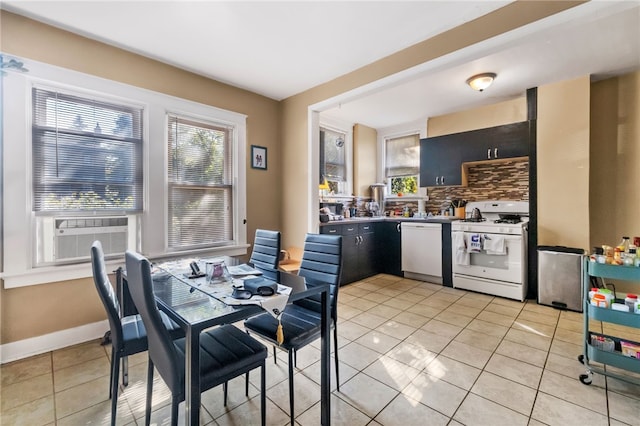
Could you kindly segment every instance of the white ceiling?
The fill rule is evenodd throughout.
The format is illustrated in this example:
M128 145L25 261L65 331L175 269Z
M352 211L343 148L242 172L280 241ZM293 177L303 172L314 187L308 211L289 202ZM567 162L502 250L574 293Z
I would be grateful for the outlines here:
M320 1L256 2L234 1L36 1L11 0L0 3L0 7L220 81L280 100L340 76L423 40L506 5L510 1L388 1L376 2L362 1L330 2ZM360 122L376 129L522 95L527 88L586 74L611 75L640 68L640 0L621 2L593 1L553 17L439 59L336 98L326 104L323 116L346 122ZM474 92L463 83L473 73L494 71L499 75L493 86L482 93Z

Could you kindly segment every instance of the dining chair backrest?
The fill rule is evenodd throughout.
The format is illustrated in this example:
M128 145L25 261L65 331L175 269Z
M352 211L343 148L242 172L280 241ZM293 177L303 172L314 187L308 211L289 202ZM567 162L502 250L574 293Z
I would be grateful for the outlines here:
M342 236L319 234L306 234L302 257L298 275L304 277L308 286L312 286L316 282L326 283L330 284L330 295L329 300L332 319L337 320L337 297L340 284L342 268ZM315 296L303 299L294 302L295 304L317 312L321 312L320 296Z
M130 292L134 302L137 307L147 331L149 351L149 356L172 393L180 391L183 382L184 370L181 365L175 346L169 332L163 322L155 299L149 261L138 253L128 250L125 255L126 261L126 271Z
M266 278L277 281L279 276L278 269L281 245L281 233L278 231L274 231L261 229L257 229L255 235L254 243L250 261L256 269L260 270Z
M120 349L123 343L123 333L122 324L120 320L120 305L113 287L108 277L104 260L104 252L100 241L94 241L91 248L91 260L94 283L102 303L105 309L110 326L112 344L116 349Z

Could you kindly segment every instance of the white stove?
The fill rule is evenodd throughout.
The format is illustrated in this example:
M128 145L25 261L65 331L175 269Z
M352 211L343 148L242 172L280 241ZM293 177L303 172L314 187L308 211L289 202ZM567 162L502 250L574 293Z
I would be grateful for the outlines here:
M465 220L452 222L452 278L454 288L461 288L524 301L527 291L527 237L529 210L529 201L482 201L467 203L466 208L467 216ZM481 212L482 220L471 219L472 211L477 208Z

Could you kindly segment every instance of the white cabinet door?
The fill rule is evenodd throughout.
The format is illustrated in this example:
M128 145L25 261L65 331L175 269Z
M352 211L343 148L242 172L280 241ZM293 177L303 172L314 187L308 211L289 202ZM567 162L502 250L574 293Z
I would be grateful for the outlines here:
M410 272L438 277L442 277L442 224L403 222L401 226L402 270L406 272Z

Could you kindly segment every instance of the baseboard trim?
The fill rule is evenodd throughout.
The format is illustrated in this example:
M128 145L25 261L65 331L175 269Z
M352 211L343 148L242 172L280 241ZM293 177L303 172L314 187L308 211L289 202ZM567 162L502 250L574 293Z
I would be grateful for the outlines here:
M96 339L102 337L109 328L109 324L107 320L97 322L55 332L44 335L4 344L0 346L0 364L2 364L55 350Z

